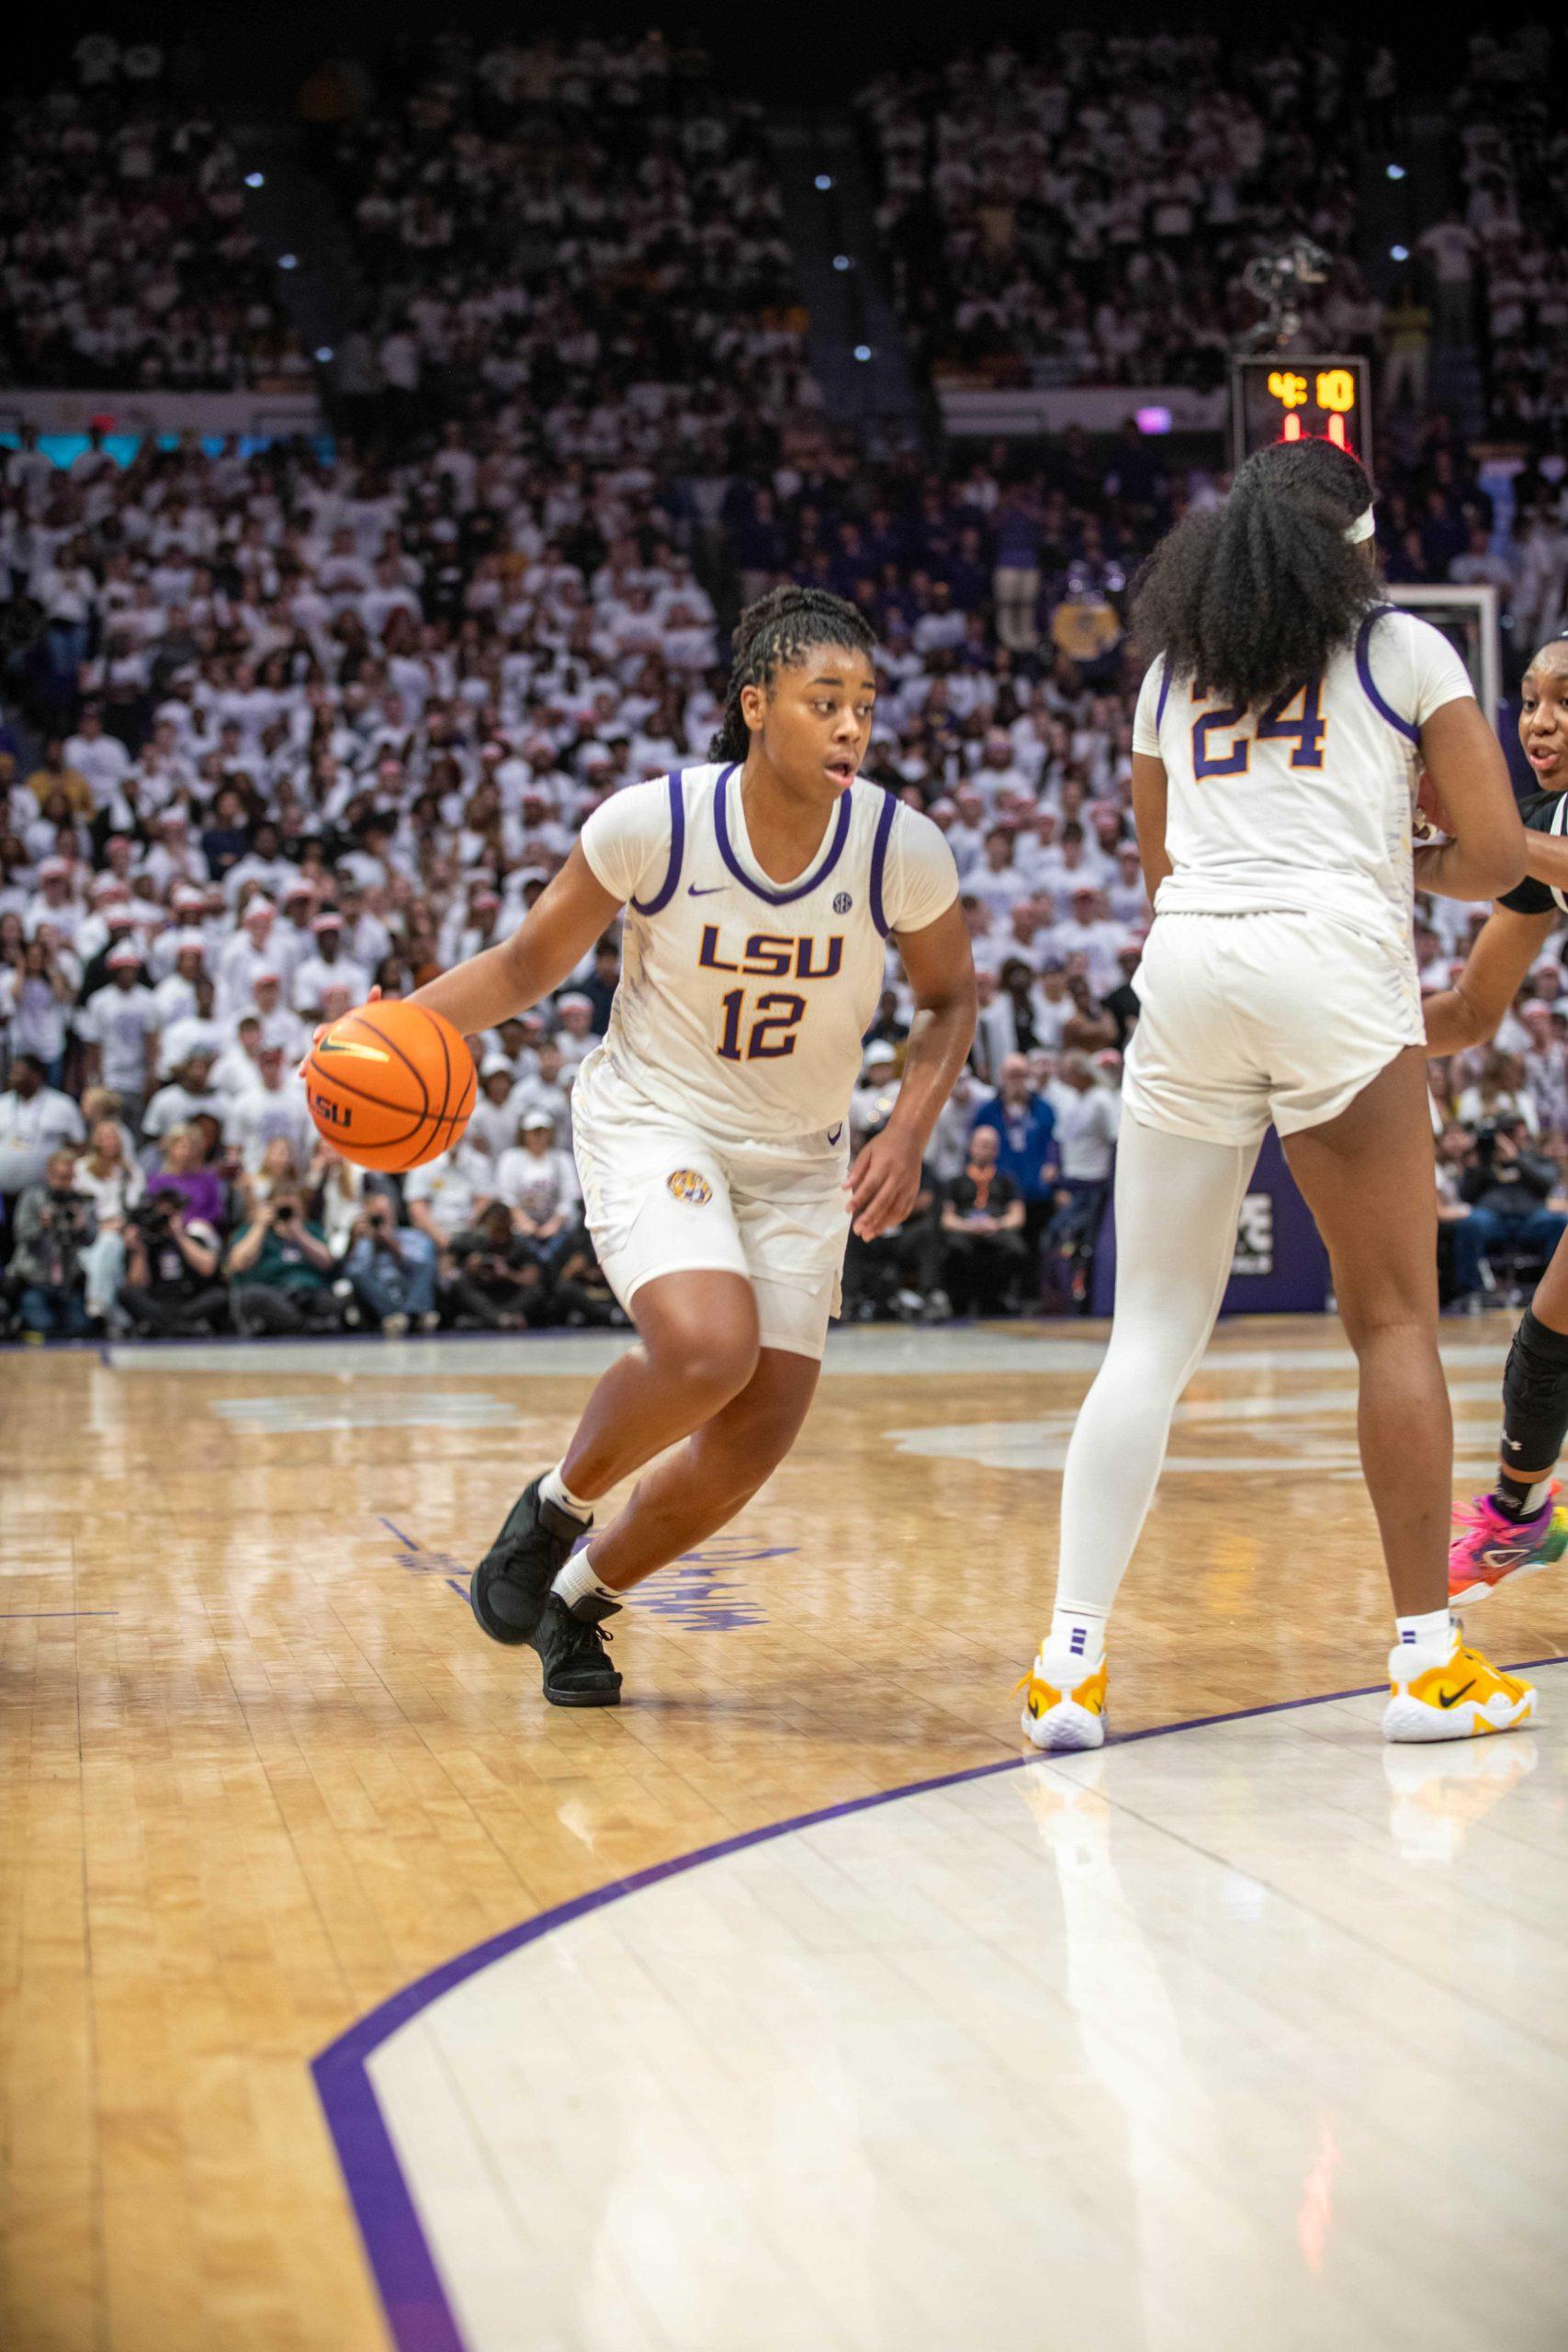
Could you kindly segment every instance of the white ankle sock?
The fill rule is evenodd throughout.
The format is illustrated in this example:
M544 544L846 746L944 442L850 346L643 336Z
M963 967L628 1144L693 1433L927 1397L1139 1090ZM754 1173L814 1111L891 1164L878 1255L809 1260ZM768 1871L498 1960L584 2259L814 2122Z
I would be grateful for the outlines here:
M592 1597L619 1606L625 1596L597 1580L591 1564L589 1547L584 1544L574 1553L554 1580L551 1589L570 1610L580 1600Z
M1081 1663L1086 1674L1096 1670L1103 1658L1106 1612L1059 1604L1055 1607L1046 1648L1053 1654L1066 1653L1077 1663Z
M593 1507L591 1501L578 1498L567 1487L561 1476L561 1465L558 1464L544 1474L540 1483L541 1497L587 1525L592 1524Z
M1453 1647L1453 1622L1447 1607L1422 1614L1403 1615L1396 1618L1396 1641L1400 1651L1419 1654L1427 1663L1447 1661Z

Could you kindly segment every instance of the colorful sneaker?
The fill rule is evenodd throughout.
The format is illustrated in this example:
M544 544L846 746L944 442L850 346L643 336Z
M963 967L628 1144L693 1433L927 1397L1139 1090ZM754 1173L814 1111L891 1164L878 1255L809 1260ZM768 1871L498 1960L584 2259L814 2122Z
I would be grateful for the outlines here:
M1568 1510L1558 1504L1559 1484L1552 1482L1547 1499L1536 1514L1517 1521L1499 1510L1490 1493L1476 1496L1470 1506L1455 1510L1456 1532L1449 1554L1450 1601L1479 1600L1510 1576L1529 1573L1553 1565L1568 1547Z
M1099 1748L1104 1742L1107 1668L1104 1657L1091 1674L1075 1682L1072 1677L1081 1669L1082 1660L1042 1651L1036 1657L1032 1670L1014 1687L1028 1691L1020 1722L1025 1735L1036 1747L1052 1753Z
M1396 1645L1390 1657L1391 1696L1382 1720L1386 1740L1419 1742L1458 1739L1509 1731L1532 1719L1536 1710L1536 1690L1519 1679L1496 1669L1478 1652L1464 1645L1461 1628L1453 1625L1451 1652L1446 1662L1427 1665L1405 1680L1416 1662L1407 1650Z

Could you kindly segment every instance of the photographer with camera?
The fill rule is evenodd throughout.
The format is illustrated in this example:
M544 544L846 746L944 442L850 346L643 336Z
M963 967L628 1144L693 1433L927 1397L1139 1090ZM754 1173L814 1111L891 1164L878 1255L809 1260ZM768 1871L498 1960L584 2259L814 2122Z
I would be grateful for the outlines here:
M414 1321L423 1329L434 1329L441 1320L435 1303L438 1250L430 1236L415 1227L399 1226L395 1202L382 1195L369 1194L354 1227L354 1238L342 1268L360 1307L376 1320L385 1336L401 1336Z
M1517 1256L1530 1253L1549 1259L1568 1224L1568 1217L1547 1204L1557 1181L1552 1163L1529 1150L1528 1125L1521 1114L1510 1113L1480 1125L1475 1136L1475 1164L1461 1177L1460 1199L1470 1206L1471 1216L1451 1227L1456 1281L1461 1296L1477 1293L1483 1286L1482 1262L1501 1248Z
M243 1336L294 1335L339 1328L342 1314L333 1286L336 1265L321 1227L307 1219L299 1183L280 1178L238 1233L229 1250L226 1265L230 1284L230 1307L236 1331Z
M47 1160L43 1182L28 1186L21 1194L16 1218L16 1245L10 1270L13 1283L20 1286L19 1309L24 1334L30 1341L85 1336L88 1329L83 1255L96 1232L92 1201L74 1188L74 1158L69 1150L55 1150Z
M513 1232L511 1213L503 1200L491 1200L479 1212L472 1227L453 1235L449 1246L454 1269L445 1300L456 1329L520 1330L549 1321L549 1289L533 1243Z
M125 1231L127 1279L118 1289L118 1304L139 1335L162 1338L209 1336L225 1327L229 1296L218 1274L221 1243L214 1225L191 1215L177 1192L159 1190L149 1193L128 1211Z

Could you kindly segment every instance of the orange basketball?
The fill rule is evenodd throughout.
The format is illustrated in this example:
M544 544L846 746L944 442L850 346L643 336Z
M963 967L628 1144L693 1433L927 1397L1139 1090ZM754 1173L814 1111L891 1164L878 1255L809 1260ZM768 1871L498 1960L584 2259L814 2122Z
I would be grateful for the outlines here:
M318 1131L346 1158L367 1168L394 1172L407 1171L443 1154L457 1142L473 1110L478 1087L473 1059L461 1035L445 1017L422 1006L400 1001L377 1001L340 1017L315 1042L303 1067L310 1111Z

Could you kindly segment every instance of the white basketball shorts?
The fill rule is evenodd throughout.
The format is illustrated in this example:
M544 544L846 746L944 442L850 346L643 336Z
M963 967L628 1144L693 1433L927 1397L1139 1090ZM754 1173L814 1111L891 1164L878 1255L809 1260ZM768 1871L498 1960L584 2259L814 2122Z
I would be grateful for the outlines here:
M850 1221L844 1185L848 1144L803 1138L800 1149L766 1142L722 1143L631 1095L611 1100L611 1084L602 1075L592 1089L592 1108L580 1083L573 1102L574 1145L587 1221L606 1280L627 1313L639 1288L655 1277L679 1272L716 1269L739 1273L753 1285L761 1346L821 1360L829 1321L840 1311L841 1270Z
M1257 1145L1270 1122L1285 1136L1337 1116L1403 1048L1426 1042L1414 956L1323 916L1273 910L1249 914L1170 913L1156 919L1135 978L1141 1014L1126 1057L1123 1105L1144 1125L1218 1143Z

